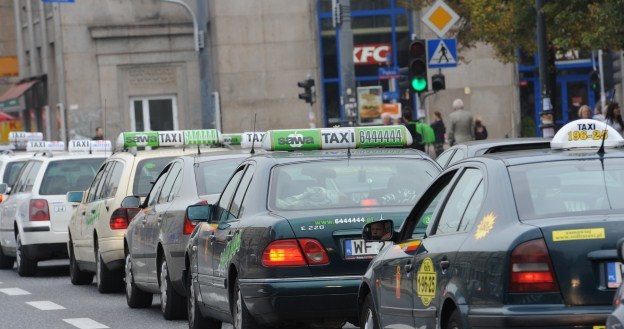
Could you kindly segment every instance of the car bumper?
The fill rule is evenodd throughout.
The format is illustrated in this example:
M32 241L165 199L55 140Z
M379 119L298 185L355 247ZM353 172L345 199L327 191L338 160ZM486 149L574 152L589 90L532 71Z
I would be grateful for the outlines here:
M34 260L39 261L47 260L52 259L59 259L68 258L67 248L66 243L47 243L45 244L36 244L22 245L23 247L24 257Z
M240 288L246 305L250 313L260 324L268 325L292 322L317 322L321 319L328 320L346 320L352 318L357 318L357 293L361 280L361 276L339 276L337 277L291 278L271 279L240 279Z
M481 308L473 307L468 310L468 306L459 306L462 310L462 314L468 314L468 321L472 329L485 328L524 328L528 327L535 328L559 328L563 327L586 328L594 329L597 326L604 326L608 315L612 312L612 305L598 306L577 306L555 305L518 305L489 308Z
M123 264L125 261L124 249L123 240L123 236L115 236L117 237L98 238L98 247L101 254L103 262L106 263L108 268L111 269L109 264L112 264L120 262Z
M28 245L62 244L66 245L68 241L68 232L60 232L50 231L49 225L45 226L32 226L23 226L20 230L20 236L21 242L23 246Z

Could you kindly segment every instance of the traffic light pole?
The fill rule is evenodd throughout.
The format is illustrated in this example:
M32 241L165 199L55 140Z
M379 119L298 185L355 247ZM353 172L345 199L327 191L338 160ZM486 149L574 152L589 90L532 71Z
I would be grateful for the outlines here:
M342 109L342 114L341 121L350 126L355 126L358 120L355 79L353 47L353 36L351 28L351 17L350 0L336 0L333 12L335 25L339 28L337 30L339 43L340 61L340 75L341 87L340 102Z
M555 125L554 114L550 97L550 91L548 87L547 52L548 49L547 44L545 22L543 15L541 12L544 0L536 0L537 24L536 28L538 52L539 74L539 80L541 92L542 110L540 114L541 123L539 127L542 129L542 137L553 137L555 132Z

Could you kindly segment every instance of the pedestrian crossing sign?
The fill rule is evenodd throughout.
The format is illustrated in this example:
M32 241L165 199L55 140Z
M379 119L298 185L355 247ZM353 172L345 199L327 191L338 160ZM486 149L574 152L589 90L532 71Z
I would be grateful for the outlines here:
M457 52L456 39L433 39L427 40L427 48L428 68L440 68L457 67Z

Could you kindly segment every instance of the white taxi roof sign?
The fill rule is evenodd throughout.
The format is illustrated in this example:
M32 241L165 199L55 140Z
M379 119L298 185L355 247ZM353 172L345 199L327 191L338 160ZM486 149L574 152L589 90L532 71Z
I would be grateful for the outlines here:
M40 132L35 132L15 131L10 131L8 137L9 142L17 142L38 141L42 141L43 139L43 134Z
M271 130L266 133L262 143L264 149L270 151L287 150L319 150L336 149L359 148L382 147L403 147L411 145L413 140L411 135L405 126L399 125L386 126L349 127L331 128L309 129Z
M112 152L112 145L111 141L107 140L70 140L68 143L68 151L71 152L107 152L105 151Z
M240 145L242 149L250 149L253 145L258 148L262 148L262 141L266 133L266 132L257 131L255 132L232 133L230 134L221 134L221 142L226 145Z
M604 137L604 147L609 147L611 148L624 146L624 138L613 128L604 122L591 119L580 119L568 123L561 128L555 135L551 141L551 149L564 149L587 148L598 148L602 145Z
M65 151L65 143L62 141L28 141L26 147L26 151L31 152L36 152L57 151Z

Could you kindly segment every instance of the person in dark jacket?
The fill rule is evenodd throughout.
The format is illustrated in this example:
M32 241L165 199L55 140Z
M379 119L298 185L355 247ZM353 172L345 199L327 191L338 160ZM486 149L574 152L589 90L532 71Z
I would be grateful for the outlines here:
M486 128L482 123L480 119L476 119L478 120L475 120L474 130L475 140L483 140L487 139L488 135L487 129Z
M444 150L446 128L442 119L441 113L439 111L435 111L433 118L433 123L431 123L431 127L433 128L435 135L434 149L436 154L436 157L440 155Z
M413 142L409 147L420 150L424 152L425 151L425 147L423 142L423 138L422 134L418 133L416 129L417 124L413 119L413 112L410 108L403 112L403 117L402 121L412 136Z

